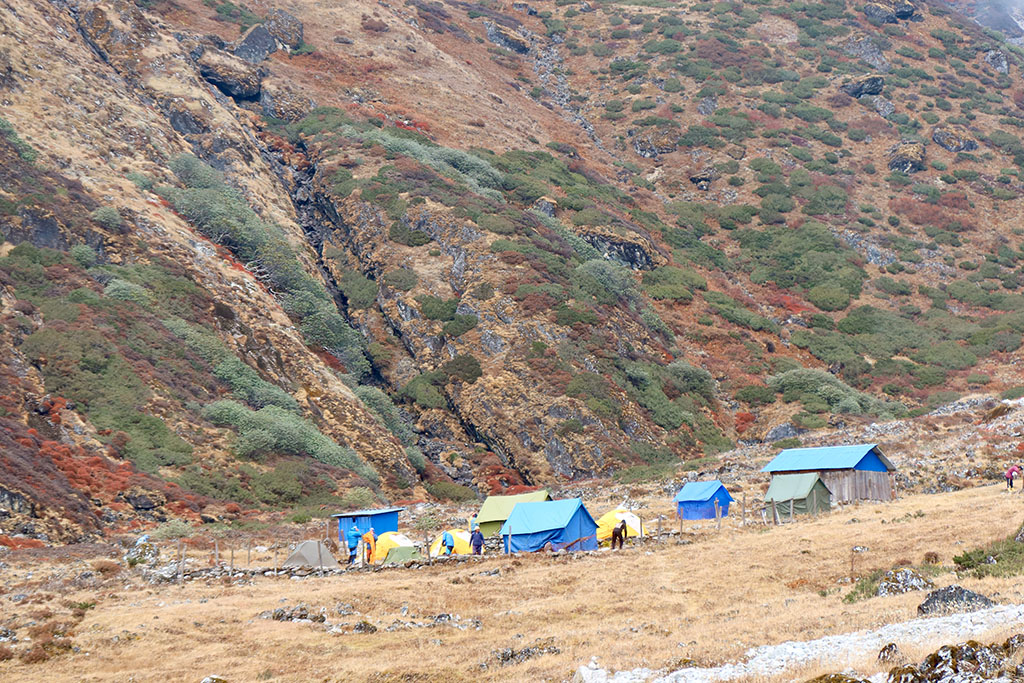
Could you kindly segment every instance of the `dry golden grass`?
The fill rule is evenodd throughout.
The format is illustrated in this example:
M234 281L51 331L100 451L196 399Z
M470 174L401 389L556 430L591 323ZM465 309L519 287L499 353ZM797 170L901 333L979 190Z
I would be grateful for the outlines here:
M909 497L890 504L850 507L827 516L777 528L700 525L691 544L650 543L620 552L581 556L486 557L478 562L293 581L262 578L247 586L194 583L181 587L136 585L59 597L63 600L100 600L76 629L80 652L30 666L14 661L0 663L0 680L193 681L217 672L234 681L291 680L562 680L596 654L606 668L659 667L688 656L705 665L737 660L749 647L874 627L915 617L922 594L872 599L850 604L841 601L851 585L836 583L850 576L851 546L862 545L871 549L856 556L855 573L861 575L906 559L920 564L926 552L937 552L945 566L961 551L1006 535L1019 524L1024 498L991 486L940 495ZM329 635L323 627L258 619L259 612L300 602L329 609L329 621L355 623L363 617L381 628L377 633ZM446 627L384 631L395 619L422 620L441 612L482 620L481 631ZM517 665L498 667L492 652L509 646L518 649L552 637L562 652L540 656ZM1024 586L1014 579L964 579L958 583L1007 602L1024 602ZM830 662L799 671L808 674L850 666L872 671L871 656L859 661ZM344 617L333 614L337 603L350 603L360 615ZM909 646L913 658L940 643ZM956 581L949 572L937 578L940 585ZM481 576L482 571L501 568L501 576Z

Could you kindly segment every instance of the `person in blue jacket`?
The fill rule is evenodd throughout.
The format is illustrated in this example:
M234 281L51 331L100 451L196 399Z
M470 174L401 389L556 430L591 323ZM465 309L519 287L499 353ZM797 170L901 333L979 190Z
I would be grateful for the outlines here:
M484 542L484 538L482 533L479 528L475 526L473 529L470 540L473 554L476 555L481 555Z
M451 555L455 544L454 538L449 531L445 531L442 537L442 545L444 548L444 555Z
M351 564L355 561L358 544L361 538L362 534L357 525L353 525L346 533L346 540L349 552L349 563Z

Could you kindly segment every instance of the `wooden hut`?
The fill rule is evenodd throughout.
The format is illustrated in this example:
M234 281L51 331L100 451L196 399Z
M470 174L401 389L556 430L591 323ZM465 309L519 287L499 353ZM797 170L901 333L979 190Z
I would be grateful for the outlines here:
M779 453L762 471L771 473L773 477L784 474L817 473L831 493L832 501L840 504L863 500L878 501L891 501L894 497L893 473L896 467L881 453L876 444L859 444L845 446L786 449Z

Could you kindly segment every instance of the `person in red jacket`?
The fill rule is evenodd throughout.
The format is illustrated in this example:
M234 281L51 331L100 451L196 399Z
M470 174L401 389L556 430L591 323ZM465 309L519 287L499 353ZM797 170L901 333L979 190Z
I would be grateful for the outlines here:
M1021 468L1017 465L1013 465L1006 471L1005 475L1007 483L1007 489L1012 491L1013 487L1013 480L1015 476L1021 476L1022 472Z

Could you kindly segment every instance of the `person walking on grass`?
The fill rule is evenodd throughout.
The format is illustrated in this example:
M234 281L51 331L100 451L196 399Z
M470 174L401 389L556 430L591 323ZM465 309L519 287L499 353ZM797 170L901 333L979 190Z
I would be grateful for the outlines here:
M484 544L484 537L478 526L475 526L471 534L470 541L472 549L472 555L482 555L482 548Z
M358 526L354 525L346 532L346 541L349 553L349 565L355 562L357 552L358 544L361 538L362 534Z
M623 548L624 541L627 536L627 528L626 521L622 520L620 524L613 528L611 543L611 547L614 551L616 547L616 543L618 543L618 550Z
M1008 490L1012 490L1014 487L1013 482L1014 478L1022 475L1022 469L1017 465L1013 465L1006 471L1005 476Z
M449 531L445 531L442 537L442 545L444 548L444 555L448 556L452 554L455 542L453 535Z
M365 563L372 563L374 559L376 536L375 532L372 526L371 526L368 532L361 537L364 543L364 547Z

